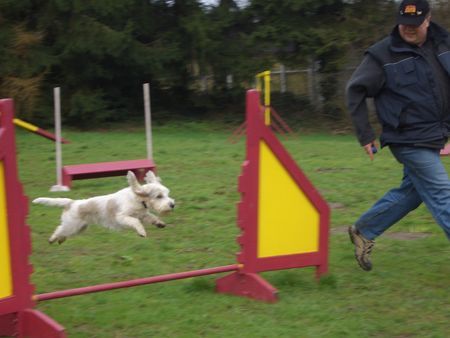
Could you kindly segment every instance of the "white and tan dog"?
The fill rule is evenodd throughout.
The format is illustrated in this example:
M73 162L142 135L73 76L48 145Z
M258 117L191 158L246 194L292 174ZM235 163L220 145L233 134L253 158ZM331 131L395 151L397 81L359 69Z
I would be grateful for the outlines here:
M99 196L80 200L74 200L67 198L50 198L42 197L34 199L33 203L64 208L61 218L61 223L55 230L49 239L50 244L56 241L60 244L64 242L68 237L73 236L86 229L89 224L98 224L110 229L132 228L142 237L146 237L147 235L143 225L153 224L161 228L167 224L149 211L151 210L159 214L164 214L172 210L175 206L175 201L169 197L169 189L162 185L159 177L156 177L152 171L148 171L145 177L145 184L141 185L137 180L133 172L128 170L127 177L129 186L112 194Z

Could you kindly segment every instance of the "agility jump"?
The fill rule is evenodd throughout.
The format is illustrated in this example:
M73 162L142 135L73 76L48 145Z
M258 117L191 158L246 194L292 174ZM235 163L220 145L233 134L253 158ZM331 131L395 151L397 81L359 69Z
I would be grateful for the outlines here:
M57 140L61 139L61 116L60 93L60 87L54 88L54 104L56 145L56 185L51 187L51 191L65 191L70 190L73 180L97 178L124 175L130 170L134 172L138 180L142 181L147 171L151 170L155 172L156 166L153 159L151 121L150 88L149 83L144 83L143 88L146 138L147 158L143 159L91 163L68 165L62 166L62 154L61 143Z
M29 229L24 223L27 212L27 201L17 178L14 133L11 129L13 110L11 100L0 100L1 128L7 132L0 132L0 143L7 152L0 152L0 183L0 196L6 196L6 200L0 200L2 215L8 215L1 220L0 229L7 239L0 255L1 267L7 266L0 276L0 335L16 335L20 337L67 337L61 325L33 308L36 302L115 289L227 272L232 273L216 280L216 291L274 303L278 299L277 290L260 276L259 272L312 266L316 268L316 276L320 277L328 271L329 207L273 133L264 122L264 110L260 103L260 93L256 90L249 90L246 99L247 138L246 145L246 159L242 166L242 173L238 179L238 188L242 198L237 207L237 224L241 231L237 240L242 250L237 255L237 263L229 265L118 282L33 295L34 288L30 283L31 267L27 258L31 254ZM282 201L278 198L281 194L286 197Z

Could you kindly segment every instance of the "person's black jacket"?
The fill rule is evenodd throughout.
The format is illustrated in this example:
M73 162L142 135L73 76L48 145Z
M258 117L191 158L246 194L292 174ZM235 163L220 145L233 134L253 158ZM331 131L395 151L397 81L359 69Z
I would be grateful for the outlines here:
M375 134L369 123L366 102L366 97L373 97L379 120L382 126L381 145L394 144L423 145L436 145L443 146L447 139L450 126L449 88L450 68L450 38L448 33L435 23L431 23L428 29L427 41L421 48L408 44L402 40L398 32L398 27L395 27L391 35L370 47L366 52L365 58L353 74L347 85L347 103L360 145L366 145L375 139Z

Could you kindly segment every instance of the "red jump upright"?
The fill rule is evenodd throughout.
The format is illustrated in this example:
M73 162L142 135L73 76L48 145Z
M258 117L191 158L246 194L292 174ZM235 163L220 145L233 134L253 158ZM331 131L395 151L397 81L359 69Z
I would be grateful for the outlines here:
M270 126L265 125L262 112L264 108L260 103L260 93L254 89L247 92L246 113L247 134L246 159L242 166L242 174L239 178L239 189L242 199L238 206L238 225L243 233L237 239L242 251L236 256L241 270L217 280L217 291L255 298L271 302L277 301L277 290L256 274L265 271L314 266L318 277L327 272L328 264L329 208L327 204L272 132Z
M13 101L9 99L0 100L0 336L36 337L57 338L66 337L63 327L47 316L33 308L35 304L32 298L34 288L30 282L30 276L33 270L29 260L31 252L30 229L26 223L26 217L28 213L28 202L18 178L16 160L15 137L13 121Z

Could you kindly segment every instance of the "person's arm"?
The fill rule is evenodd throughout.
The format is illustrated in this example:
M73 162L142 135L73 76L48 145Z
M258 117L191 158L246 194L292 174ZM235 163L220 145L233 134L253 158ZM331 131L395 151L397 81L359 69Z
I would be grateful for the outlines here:
M368 106L367 108L366 98L376 96L383 86L385 82L385 76L382 68L380 64L367 53L358 68L355 70L347 84L346 91L347 105L353 124L358 141L373 160L373 154L370 146L375 143L376 135L369 121Z

